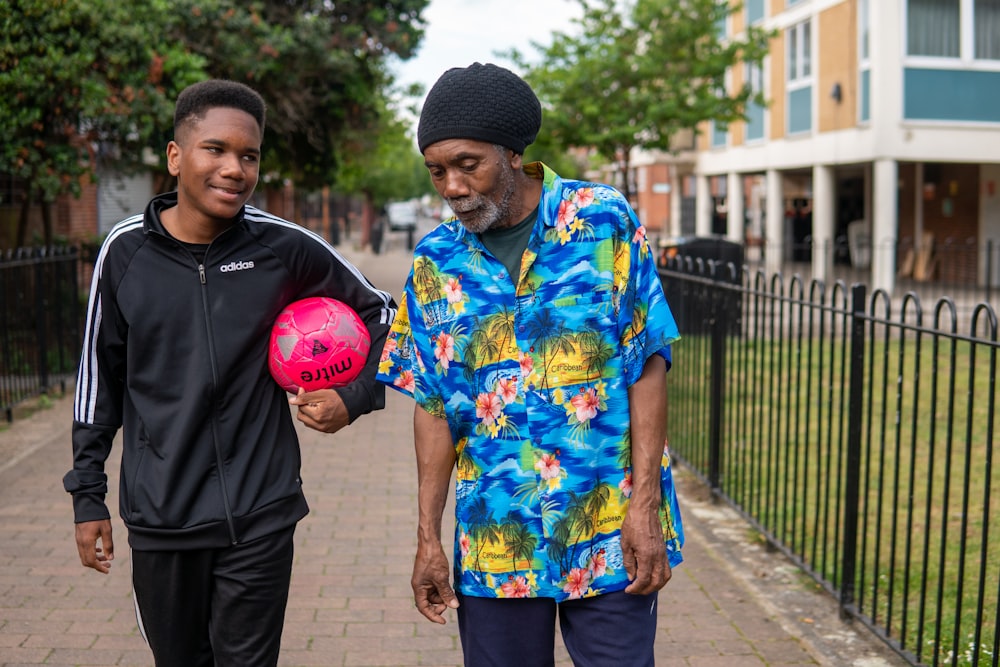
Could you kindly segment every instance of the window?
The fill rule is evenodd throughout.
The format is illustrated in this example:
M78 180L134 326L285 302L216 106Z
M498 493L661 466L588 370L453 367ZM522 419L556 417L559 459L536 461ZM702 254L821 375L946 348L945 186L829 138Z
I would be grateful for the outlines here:
M728 126L718 121L712 121L711 126L711 147L725 147L728 142ZM715 91L717 96L721 98L726 97L727 91L731 85L731 71L727 68L724 81L721 86Z
M954 0L909 0L907 20L907 55L923 56L950 57L960 57L960 5Z
M764 106L751 100L746 106L746 139L750 141L764 138ZM751 90L755 94L764 92L763 70L760 66L753 64L746 64L746 80Z
M869 6L869 0L859 0L858 9L859 54L862 63L867 64L870 57L870 29Z
M975 0L975 59L1000 60L1000 0Z
M811 23L807 21L796 25L788 30L788 78L789 84L811 78Z
M907 0L907 56L946 58L968 60L1000 60L1000 0Z
M715 21L716 35L720 40L724 40L727 36L727 21L729 13L728 6L725 2L719 1L716 6L718 15Z
M746 5L746 21L747 25L751 25L756 22L764 18L765 14L764 0L747 0Z
M787 108L788 132L792 134L811 130L812 110L812 65L811 42L811 25L808 20L790 27L786 33L788 50L787 55Z

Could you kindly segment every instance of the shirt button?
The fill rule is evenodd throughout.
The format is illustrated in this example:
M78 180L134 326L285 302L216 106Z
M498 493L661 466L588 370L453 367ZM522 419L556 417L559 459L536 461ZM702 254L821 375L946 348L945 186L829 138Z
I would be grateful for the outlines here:
M526 328L524 324L518 326L518 331L520 332L524 332Z

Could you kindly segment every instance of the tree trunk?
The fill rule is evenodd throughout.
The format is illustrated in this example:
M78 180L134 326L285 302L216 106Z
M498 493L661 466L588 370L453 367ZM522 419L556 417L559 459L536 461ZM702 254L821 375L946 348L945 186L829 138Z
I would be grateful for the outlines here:
M360 243L362 248L370 245L374 219L375 218L374 199L371 193L365 192L362 210L362 233Z
M622 192L630 206L632 205L632 195L629 176L630 168L630 152L627 148L623 150L623 156L620 162L621 166L622 182Z
M53 203L48 201L43 200L41 203L43 227L43 241L45 246L48 247L52 245L54 237L53 232L53 217L52 213Z
M25 246L27 231L28 221L31 205L31 197L29 193L25 193L23 197L18 219L18 224L15 242L15 248L20 248Z

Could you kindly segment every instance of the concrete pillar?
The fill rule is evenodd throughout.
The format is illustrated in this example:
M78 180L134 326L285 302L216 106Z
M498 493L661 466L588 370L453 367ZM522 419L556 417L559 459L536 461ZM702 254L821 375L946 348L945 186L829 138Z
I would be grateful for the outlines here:
M780 172L770 168L766 173L766 213L764 234L765 242L765 271L767 275L781 271L784 258L784 200L782 177Z
M834 169L827 165L814 165L813 170L812 234L813 238L812 263L813 278L828 282L832 274L834 246L833 239L835 228L835 184Z
M874 162L872 242L872 267L871 284L872 290L883 289L891 294L894 288L896 267L895 256L896 252L898 223L897 217L898 203L898 163L894 160L882 158Z
M727 176L727 239L739 243L743 243L745 236L744 203L743 175L735 172L730 172Z
M711 235L711 224L712 202L708 176L704 174L699 174L696 178L696 207L695 230L696 236L704 237Z

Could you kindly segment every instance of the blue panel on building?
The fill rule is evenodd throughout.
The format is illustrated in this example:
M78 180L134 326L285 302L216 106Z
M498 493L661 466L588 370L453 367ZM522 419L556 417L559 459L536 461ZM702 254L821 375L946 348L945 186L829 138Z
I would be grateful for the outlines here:
M721 147L726 145L727 141L727 131L717 123L713 121L712 126L711 145L714 147Z
M988 71L949 70L906 68L904 72L904 119L988 122L1000 122L1000 72Z
M746 5L747 21L748 25L764 18L764 0L747 0Z
M860 121L865 122L870 121L870 70L863 70L860 74Z
M746 108L746 138L748 141L762 139L764 136L764 106L749 101Z
M788 130L789 134L807 132L811 130L812 111L811 109L812 89L811 85L806 87L788 92Z

